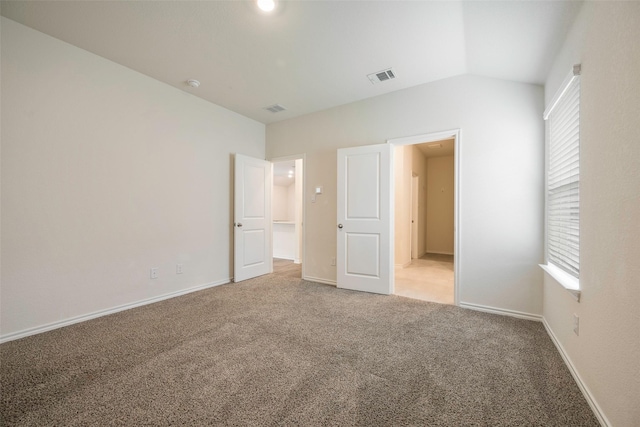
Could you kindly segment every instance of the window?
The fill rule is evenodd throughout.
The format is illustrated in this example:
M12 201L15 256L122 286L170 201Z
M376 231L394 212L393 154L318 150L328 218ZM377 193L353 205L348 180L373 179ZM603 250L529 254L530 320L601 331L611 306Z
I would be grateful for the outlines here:
M564 83L560 91L554 98L545 114L547 122L548 139L546 231L547 266L558 268L570 276L569 281L573 283L569 286L565 283L561 283L569 288L578 289L579 269L579 209L580 177L579 152L580 145L579 122L580 92L580 68L578 64Z

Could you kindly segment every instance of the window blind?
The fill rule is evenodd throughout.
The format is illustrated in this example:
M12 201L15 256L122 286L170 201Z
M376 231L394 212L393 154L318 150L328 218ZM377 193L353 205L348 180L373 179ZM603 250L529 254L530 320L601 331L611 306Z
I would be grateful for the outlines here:
M547 251L548 261L575 277L579 279L579 207L580 203L579 130L580 82L579 76L574 76L556 102L548 117L549 145L547 188Z

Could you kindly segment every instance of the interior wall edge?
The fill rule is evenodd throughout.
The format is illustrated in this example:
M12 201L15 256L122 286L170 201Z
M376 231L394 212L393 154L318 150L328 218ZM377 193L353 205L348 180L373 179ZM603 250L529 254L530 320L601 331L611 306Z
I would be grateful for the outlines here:
M493 314L509 316L527 320L542 322L542 315L537 314L505 309L489 306L465 302L460 301L458 306L464 308Z
M547 333L551 339L571 374L594 414L602 426L606 427L610 427L611 424L604 414L590 390L586 384L582 379L579 372L573 363L571 359L558 339L553 332L544 315L541 320L544 327Z
M231 283L233 279L231 277L213 282L178 291L172 292L162 295L106 309L100 310L94 312L57 321L0 336L0 344L11 341L42 333L91 320L97 318L106 316L127 310L151 304L191 293L226 284Z

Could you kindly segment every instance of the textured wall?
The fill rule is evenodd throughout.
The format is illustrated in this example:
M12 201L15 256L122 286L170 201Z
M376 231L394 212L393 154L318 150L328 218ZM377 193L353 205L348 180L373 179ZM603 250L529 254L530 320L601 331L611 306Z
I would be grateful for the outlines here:
M452 156L429 158L427 164L427 252L431 253L450 254L454 254L454 157Z
M640 52L640 2L587 2L584 7L554 64L547 81L546 98L550 99L574 63L582 63L580 127L581 147L581 255L580 285L583 299L578 303L553 279L545 274L544 287L544 317L603 414L612 426L640 426L640 343L638 302L640 298L640 171ZM580 317L580 335L576 336L573 331L573 313Z
M306 191L310 196L314 185L324 185L324 192L313 204L308 196L306 202L306 275L329 281L336 280L336 270L330 263L336 252L336 149L345 147L384 143L390 139L460 128L461 187L461 273L458 278L461 301L532 314L541 314L542 293L541 289L542 273L538 265L543 259L543 213L544 129L541 117L543 110L543 89L539 86L466 75L442 80L273 124L267 125L267 159L306 152Z
M264 158L264 125L241 116L2 17L2 224L1 331L4 335L202 285L227 281L231 274L231 172L232 151ZM150 267L159 267L159 278L149 280ZM176 263L183 263L183 274L176 275Z

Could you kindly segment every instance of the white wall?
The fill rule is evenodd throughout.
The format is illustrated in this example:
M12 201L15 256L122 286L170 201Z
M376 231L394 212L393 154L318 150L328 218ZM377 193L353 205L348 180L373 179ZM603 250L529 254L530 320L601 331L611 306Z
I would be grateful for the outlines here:
M52 323L202 285L226 282L231 275L231 151L264 158L264 125L9 20L2 18L1 30L2 76L2 170L2 224L1 336ZM149 280L151 266L160 268L159 279ZM176 263L183 263L184 273L176 276Z
M288 221L292 219L289 216L288 190L287 186L278 185L274 185L272 195L272 215L273 221Z
M639 2L586 2L549 74L545 90L548 102L574 64L582 63L580 128L581 148L581 224L580 283L582 297L579 304L549 276L544 277L544 319L565 352L607 423L614 426L627 427L640 425L640 311L638 307L640 296L640 149L640 8ZM575 336L572 330L574 313L580 317L580 336Z
M290 185L273 185L272 202L272 209L273 221L294 221L296 213L295 210L296 203L295 182L293 179Z
M454 156L445 156L443 157L432 157L427 159L427 226L426 233L427 237L426 244L428 253L448 254L453 255L454 251Z
M324 185L324 192L313 204L308 196L306 203L306 276L335 282L336 272L329 262L336 252L336 148L384 143L388 139L461 128L461 200L460 213L461 235L459 289L462 302L539 315L542 309L542 273L538 265L543 259L543 205L544 135L541 117L543 110L543 89L539 86L466 75L442 80L273 124L267 125L267 153L268 159L306 152L306 191L310 196L314 185Z
M287 212L287 218L291 221L295 221L296 215L296 189L295 182L287 187L287 206L286 204Z

